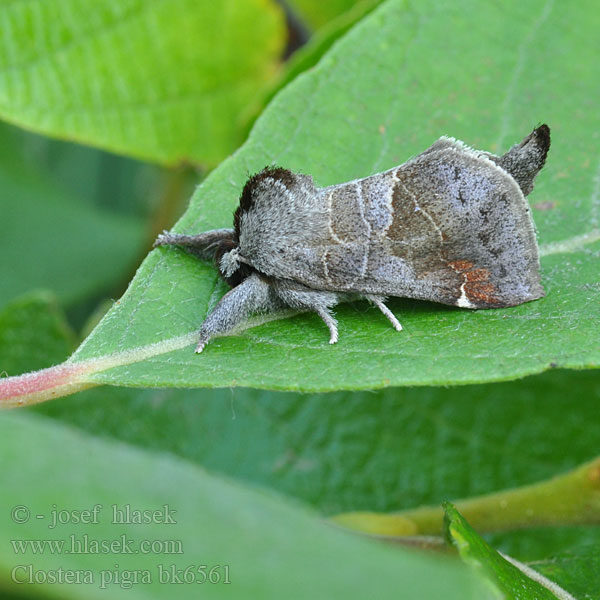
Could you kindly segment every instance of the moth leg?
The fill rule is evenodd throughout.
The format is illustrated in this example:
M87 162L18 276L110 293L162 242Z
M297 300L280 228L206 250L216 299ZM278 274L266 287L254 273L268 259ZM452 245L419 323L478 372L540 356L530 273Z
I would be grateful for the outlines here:
M313 290L299 284L276 282L275 292L281 301L289 307L306 310L307 309L316 312L327 325L330 335L329 344L335 344L338 340L338 329L336 320L330 311L330 307L338 303L339 299L337 294L333 292L321 291Z
M402 331L402 326L395 316L390 310L384 303L384 298L379 296L373 295L366 295L365 298L375 305L386 317L389 320L396 331Z
M196 235L179 234L165 231L159 235L153 245L153 247L169 245L176 245L187 249L192 253L202 258L209 259L213 256L219 243L229 240L233 240L233 229L215 229Z
M246 320L250 314L258 312L266 312L281 307L275 296L271 292L271 285L257 274L252 274L241 283L224 295L202 324L200 332L200 338L195 351L199 354L213 337L224 335Z
M320 316L327 326L330 333L330 337L329 344L333 344L337 343L338 339L338 329L336 320L331 313L327 308L317 307L316 306L315 311Z

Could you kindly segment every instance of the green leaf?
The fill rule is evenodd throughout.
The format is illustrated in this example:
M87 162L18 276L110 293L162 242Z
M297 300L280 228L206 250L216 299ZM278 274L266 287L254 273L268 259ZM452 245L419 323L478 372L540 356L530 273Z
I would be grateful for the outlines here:
M411 552L356 537L330 527L302 508L268 494L213 476L195 466L167 454L149 452L79 434L49 420L20 413L0 417L0 438L3 442L0 484L3 491L0 535L5 542L0 548L0 585L5 589L64 598L105 598L107 588L113 598L131 597L131 586L139 598L205 598L338 598L489 598L476 579L457 562ZM13 569L19 565L29 565L40 576L56 570L90 572L90 583L14 585L14 579L28 581L28 568ZM220 583L192 584L160 583L161 564L163 572L189 569L194 583L202 577L200 566L205 565L208 574L215 565ZM119 510L158 511L163 516L141 524L113 523L113 504ZM70 522L52 527L52 511L92 511L97 504L103 505L96 513L88 513L88 524ZM53 552L18 551L24 540L64 540L64 547ZM92 552L94 540L116 541L111 551ZM103 571L105 580L112 576L113 583L101 589ZM85 535L89 552L70 552L70 548L85 550ZM155 548L154 552L143 552L146 547ZM225 583L227 565L230 584ZM136 572L140 583L132 584Z
M34 292L14 300L0 310L0 378L25 371L39 369L61 361L72 351L75 343L75 337L58 305L55 296L48 292Z
M303 395L286 393L267 393L254 390L216 391L104 389L92 390L58 402L42 404L35 409L95 434L171 453L236 478L265 485L309 503L326 515L354 511L396 512L424 505L439 506L442 500L477 496L532 484L563 474L596 456L600 442L600 432L588 424L596 422L600 395L599 373L561 371L514 382L447 389L422 388L394 390L372 393ZM493 537L495 545L525 561L583 542L600 542L600 527L541 528ZM551 513L557 497L536 496L523 511L513 511L512 520L505 518L502 527L532 526L539 506L547 523L589 521L599 513L584 509L564 520L564 510ZM485 513L479 521L485 531ZM572 390L577 390L576 402L572 397Z
M72 304L115 285L115 280L124 279L132 270L136 260L143 248L144 236L143 226L139 219L116 214L81 202L48 177L30 166L24 164L23 153L17 140L5 129L0 131L0 234L2 241L2 251L0 255L0 271L2 278L0 289L0 306L32 289L48 289L54 292L62 303Z
M466 562L484 570L488 575L504 598L508 598L512 600L555 600L559 598L568 599L569 595L559 595L560 589L555 583L543 579L534 571L501 555L487 544L475 531L462 516L450 503L446 503L446 535L449 541L457 547L461 556Z
M161 163L187 161L216 164L240 143L245 110L258 100L266 82L273 76L283 44L284 24L282 12L270 0L216 0L198 3L193 0L152 1L130 0L103 0L92 7L82 0L57 0L49 3L36 1L5 3L0 11L0 21L3 33L0 44L0 116L16 124L45 134L73 140Z
M577 598L584 598L588 600L598 600L600 596L600 545L588 545L574 548L560 554L529 564L534 569L558 584Z
M361 393L295 394L244 389L226 390L142 390L101 388L35 407L39 411L99 435L107 435L145 447L173 453L215 471L272 487L313 505L326 514L355 510L397 511L425 504L439 505L445 499L478 495L548 479L594 458L600 446L600 430L589 425L596 422L600 400L600 373L556 371L514 382L450 388L407 388ZM570 391L577 390L577 399L572 398Z
M406 328L397 334L378 312L360 303L339 307L340 342L332 348L318 316L307 315L266 323L235 336L214 340L199 357L193 353L195 331L226 286L219 282L214 268L174 249L158 249L149 255L125 295L73 357L64 393L91 382L143 386L247 386L308 391L376 388L391 385L455 384L511 379L558 366L580 368L599 365L600 348L597 344L600 310L597 264L600 249L598 163L592 131L599 125L595 102L600 86L592 58L600 49L597 31L600 19L591 2L567 6L534 2L504 6L467 0L459 4L428 1L409 8L403 1L389 0L341 39L312 71L298 78L272 101L242 149L211 174L199 188L176 230L190 232L229 225L246 175L272 162L313 175L319 186L345 181L389 168L430 145L440 134L451 134L479 148L500 152L522 138L541 119L551 124L554 140L549 161L530 199L540 235L543 279L548 297L519 307L474 312L429 303L398 299L389 304ZM45 392L36 387L36 399L43 399Z
M571 548L586 545L600 545L600 527L581 526L579 527L543 527L531 529L518 530L510 532L485 536L490 545L525 562L534 562L546 560L548 556L557 555L566 551Z

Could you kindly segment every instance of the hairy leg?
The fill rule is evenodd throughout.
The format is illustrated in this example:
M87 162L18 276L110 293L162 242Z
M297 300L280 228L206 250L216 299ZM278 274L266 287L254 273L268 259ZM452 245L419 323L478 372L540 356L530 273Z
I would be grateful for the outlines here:
M329 344L335 344L338 340L338 336L337 321L330 312L330 308L340 301L339 294L332 292L313 290L304 286L290 282L280 282L274 283L274 291L279 299L286 305L294 308L314 311L319 315L328 327L330 334Z
M402 331L402 326L398 320L385 304L385 298L380 296L372 295L366 295L365 298L375 305L387 318L391 323L394 328L398 331Z
M196 348L197 353L202 352L208 341L214 337L228 333L238 325L244 322L251 314L259 312L268 312L280 308L280 304L272 293L270 284L264 280L256 273L248 277L240 284L224 295L203 323L200 332L200 339Z

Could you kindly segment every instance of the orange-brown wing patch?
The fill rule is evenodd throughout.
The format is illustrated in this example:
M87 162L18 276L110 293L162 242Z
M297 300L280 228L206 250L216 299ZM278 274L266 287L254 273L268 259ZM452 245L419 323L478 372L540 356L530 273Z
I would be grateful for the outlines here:
M464 282L461 289L468 301L477 307L481 307L493 305L498 305L500 301L497 295L498 291L494 285L489 281L490 277L490 273L488 269L482 268L477 268L472 262L464 260L455 260L447 263L448 267L463 276Z

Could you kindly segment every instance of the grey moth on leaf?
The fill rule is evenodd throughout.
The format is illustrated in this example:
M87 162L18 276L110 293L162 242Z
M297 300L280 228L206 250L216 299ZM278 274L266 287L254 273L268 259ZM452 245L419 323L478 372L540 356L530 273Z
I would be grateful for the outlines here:
M312 177L271 166L250 177L243 189L232 229L218 229L195 235L162 233L154 245L177 245L202 258L214 260L221 275L232 287L203 322L196 351L200 353L211 338L226 334L252 314L289 307L316 312L328 326L331 344L338 340L337 323L330 310L337 303L363 297L376 305L398 331L402 326L384 303L387 296L421 299L473 309L513 306L543 297L535 229L526 197L532 191L534 179L543 166L550 146L550 129L543 124L502 156L475 150L454 138L442 137L420 155L397 167L358 180L322 188L315 187Z

